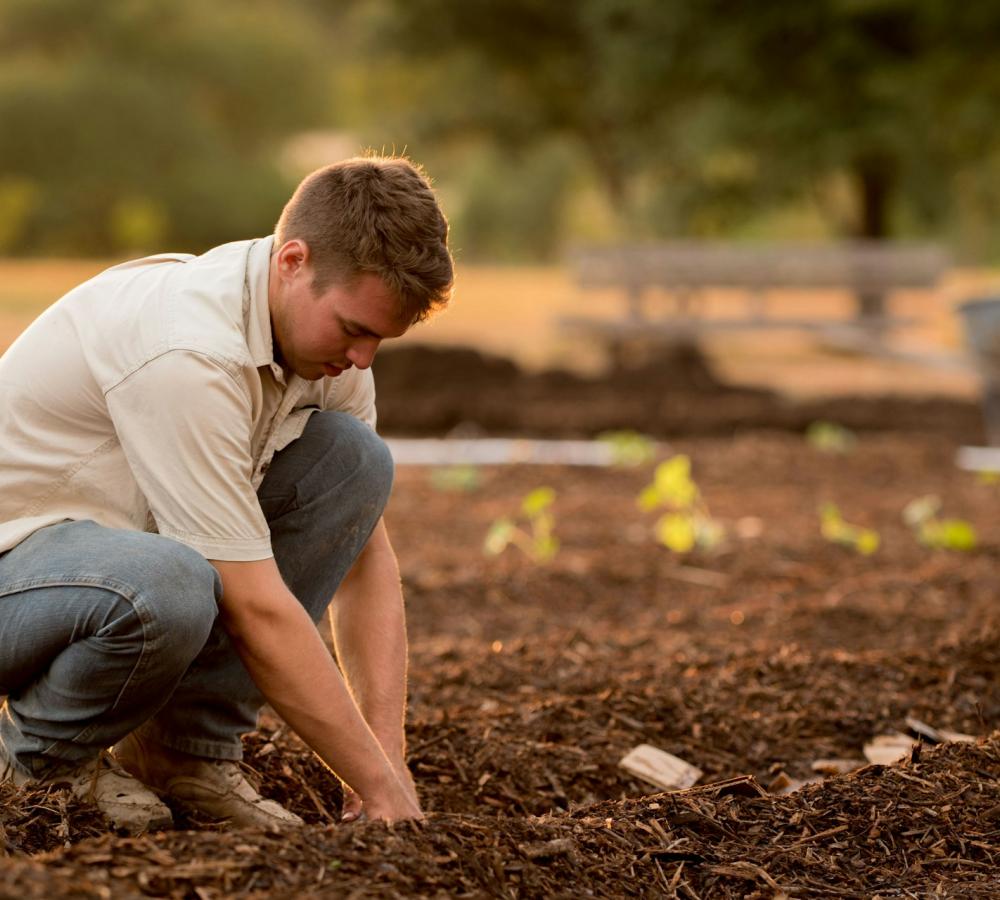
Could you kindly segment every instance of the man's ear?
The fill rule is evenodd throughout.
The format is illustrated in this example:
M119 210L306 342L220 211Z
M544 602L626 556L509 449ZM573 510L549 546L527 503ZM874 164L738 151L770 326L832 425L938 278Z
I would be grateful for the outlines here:
M303 267L309 264L310 251L305 241L301 239L291 239L283 244L278 250L276 256L278 273L286 280L295 277Z

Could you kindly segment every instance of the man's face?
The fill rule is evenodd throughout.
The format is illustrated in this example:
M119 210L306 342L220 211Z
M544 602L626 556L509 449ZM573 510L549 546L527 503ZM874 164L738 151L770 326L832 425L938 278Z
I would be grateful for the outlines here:
M351 285L332 283L317 295L312 289L313 269L306 259L282 259L283 247L272 261L272 281L276 273L279 279L277 293L271 303L271 315L276 357L282 364L304 379L315 380L325 376L336 377L353 366L363 369L369 368L382 339L401 336L410 325L398 317L398 304L379 277L372 274L363 274Z

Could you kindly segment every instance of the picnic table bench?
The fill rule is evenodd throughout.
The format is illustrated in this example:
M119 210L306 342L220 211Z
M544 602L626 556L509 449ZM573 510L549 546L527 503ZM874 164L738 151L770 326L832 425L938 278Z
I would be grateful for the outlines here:
M611 319L582 314L562 318L562 326L600 339L613 354L624 344L633 341L690 342L709 333L758 329L805 330L856 344L867 351L878 346L888 330L913 321L886 315L885 298L896 289L933 289L950 262L944 249L932 244L875 241L828 244L739 244L720 242L677 241L673 242L575 248L568 259L578 287L585 290L614 288L621 290L624 303L619 315ZM767 292L782 288L842 288L853 292L858 300L853 318L842 320L812 316L798 318L769 316L767 309ZM742 288L745 298L741 316L706 318L701 301L706 288ZM651 300L666 296L670 303L654 311Z

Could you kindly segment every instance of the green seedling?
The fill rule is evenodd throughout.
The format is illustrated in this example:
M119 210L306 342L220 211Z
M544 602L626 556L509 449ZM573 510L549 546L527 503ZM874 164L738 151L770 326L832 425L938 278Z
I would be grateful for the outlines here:
M843 519L837 506L832 503L824 503L820 509L821 531L823 537L828 541L852 548L857 552L863 555L870 555L876 552L880 545L880 537L877 531L849 524Z
M524 497L521 504L520 517L526 525L522 528L514 518L504 517L493 522L484 541L484 552L488 555L499 555L512 543L536 563L545 563L555 556L560 545L554 534L554 518L551 507L556 495L554 489L547 487L539 487Z
M655 470L653 483L644 488L637 499L638 506L644 511L666 510L654 526L657 540L672 551L685 554L696 548L710 550L716 547L725 537L724 528L712 518L698 487L691 476L690 459L685 455L677 455L661 463Z
M809 444L822 452L834 454L846 454L852 452L857 443L857 437L852 431L838 424L825 421L818 421L809 425L805 435Z
M904 521L915 533L920 543L930 548L969 551L977 546L977 536L974 526L969 522L958 519L943 519L938 516L942 505L940 498L935 495L925 495L909 502L904 509L902 515Z
M655 442L651 438L636 431L628 430L602 432L597 436L597 440L608 445L611 450L614 465L622 467L635 467L650 462L654 458L656 450Z
M473 492L481 486L481 475L475 466L465 464L440 467L432 470L430 474L430 483L434 489L444 492Z

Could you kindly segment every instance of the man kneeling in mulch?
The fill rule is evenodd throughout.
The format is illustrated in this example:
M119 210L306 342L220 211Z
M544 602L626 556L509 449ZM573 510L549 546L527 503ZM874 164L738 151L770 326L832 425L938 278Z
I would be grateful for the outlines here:
M202 813L248 827L300 825L299 817L260 796L240 772L241 735L253 729L265 699L347 784L344 817L395 820L422 816L404 756L406 637L398 568L381 516L392 484L392 458L376 432L372 360L382 339L397 337L448 301L453 278L446 223L425 176L405 159L369 157L338 163L307 176L287 204L273 236L223 245L200 256L165 254L118 265L76 288L48 309L0 358L0 696L0 783L68 785L78 796L92 799L117 827L136 833L171 825L165 796ZM339 669L315 626L329 605Z

